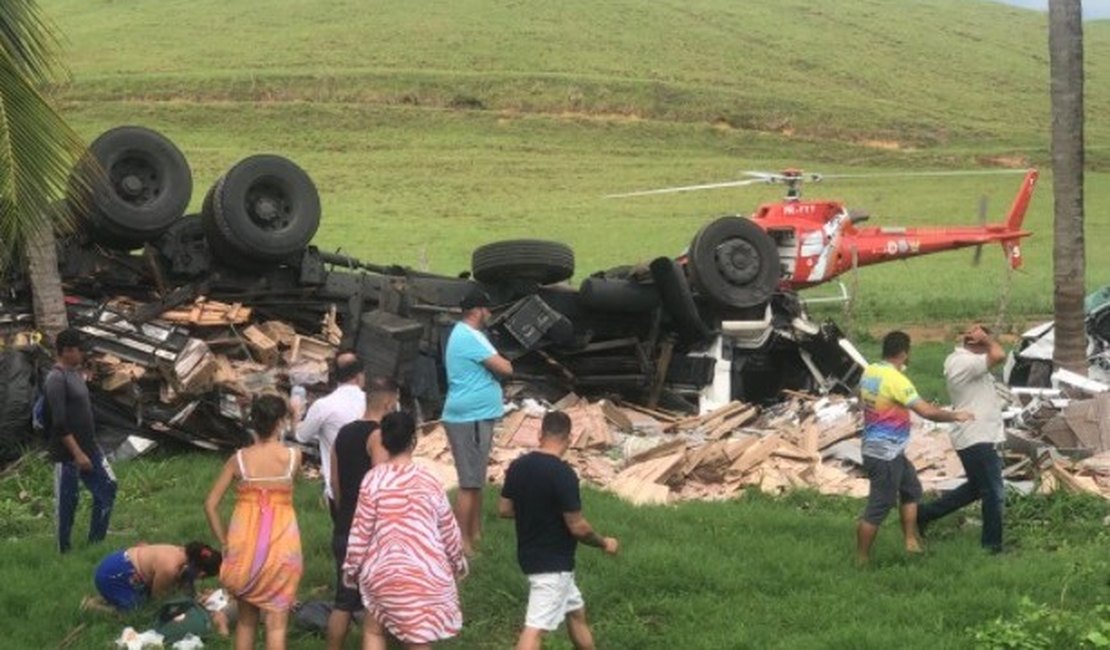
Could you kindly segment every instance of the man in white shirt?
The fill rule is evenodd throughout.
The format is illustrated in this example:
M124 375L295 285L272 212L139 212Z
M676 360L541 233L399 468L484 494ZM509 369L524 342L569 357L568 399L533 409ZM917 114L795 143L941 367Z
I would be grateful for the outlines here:
M354 352L347 351L337 354L334 364L334 376L338 385L330 394L314 402L296 428L295 437L297 441L304 443L318 442L325 495L333 518L336 513L331 482L331 451L339 430L343 426L362 417L366 409L366 397L363 389L365 380L363 365ZM298 407L294 413L294 421L300 421L300 414Z
M1004 496L1001 459L996 449L997 444L1004 441L1002 407L990 369L1005 361L1005 353L1000 344L981 325L973 325L962 335L962 343L947 357L944 367L949 396L955 409L974 413L974 420L956 424L949 436L965 470L967 481L956 489L945 493L938 499L919 507L918 526L922 531L929 523L977 500L981 500L983 526L981 540L983 548L994 553L1002 551L1002 523Z

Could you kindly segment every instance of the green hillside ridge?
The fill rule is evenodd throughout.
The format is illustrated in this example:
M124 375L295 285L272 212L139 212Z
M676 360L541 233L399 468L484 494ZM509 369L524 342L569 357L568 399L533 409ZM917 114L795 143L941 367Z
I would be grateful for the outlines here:
M1048 107L1046 16L981 0L789 0L771 3L670 0L646 3L637 0L491 3L480 0L388 2L285 0L257 3L216 0L44 0L43 4L69 38L74 82L62 95L69 100L328 101L472 108L551 113L566 112L703 122L806 136L913 146L965 142L1004 142L1024 149L1044 151ZM1104 118L1110 105L1110 32L1092 24L1088 29L1088 95L1092 135L1110 127Z

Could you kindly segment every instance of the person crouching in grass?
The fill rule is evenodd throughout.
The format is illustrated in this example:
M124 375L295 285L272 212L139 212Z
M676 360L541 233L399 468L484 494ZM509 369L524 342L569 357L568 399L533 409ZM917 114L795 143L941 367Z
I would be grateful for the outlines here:
M218 577L222 562L222 554L208 545L194 541L184 546L161 544L141 544L110 554L101 561L95 570L94 581L99 596L85 598L81 608L102 611L131 611L150 599L162 599L178 589L193 592L195 579Z
M583 515L577 474L562 458L570 444L571 420L564 412L552 411L544 416L541 427L540 448L513 461L507 472L499 503L499 516L514 519L517 538L518 561L531 586L524 628L518 640L517 650L539 650L544 633L555 631L565 619L572 644L580 650L592 650L595 646L586 618L583 598L574 580L575 554L577 542L600 548L612 556L619 552L616 538L598 536Z

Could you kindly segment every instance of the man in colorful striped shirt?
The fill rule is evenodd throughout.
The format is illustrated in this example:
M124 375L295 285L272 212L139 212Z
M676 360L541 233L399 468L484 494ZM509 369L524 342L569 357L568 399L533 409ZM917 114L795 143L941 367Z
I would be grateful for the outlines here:
M865 369L860 381L860 400L865 414L862 447L863 465L871 484L866 507L857 527L857 563L861 565L868 563L871 548L880 525L894 506L900 503L899 512L907 552L916 553L921 551L916 532L917 507L922 494L922 489L915 469L904 454L909 439L911 427L910 411L935 422L964 422L974 419L970 413L943 410L920 398L914 386L903 373L910 356L910 337L902 331L887 333L882 342L882 361L871 364Z

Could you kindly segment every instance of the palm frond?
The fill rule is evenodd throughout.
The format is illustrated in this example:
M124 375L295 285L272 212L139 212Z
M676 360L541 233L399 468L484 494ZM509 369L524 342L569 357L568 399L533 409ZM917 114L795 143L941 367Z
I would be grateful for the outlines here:
M0 49L0 259L6 258L37 229L52 224L67 225L68 211L51 209L51 203L65 196L72 168L84 150L83 144L16 62Z
M0 5L0 50L36 85L47 84L61 79L66 72L59 56L59 37L54 27L42 13L35 0L1 0Z

